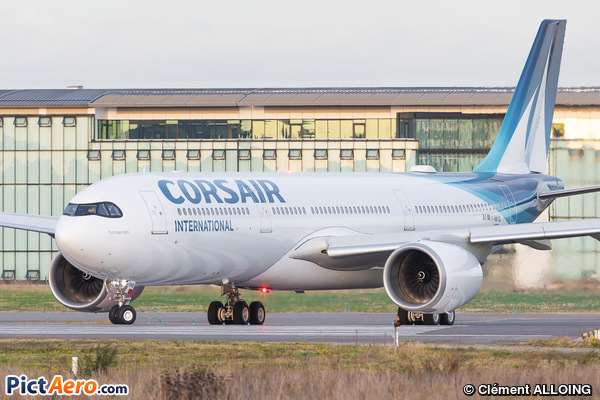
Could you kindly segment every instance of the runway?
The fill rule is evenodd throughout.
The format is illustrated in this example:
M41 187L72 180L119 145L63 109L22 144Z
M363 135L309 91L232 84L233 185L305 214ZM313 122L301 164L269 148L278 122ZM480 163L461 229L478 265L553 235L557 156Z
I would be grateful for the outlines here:
M80 338L184 340L245 341L274 342L315 342L349 344L392 344L394 314L341 313L296 313L268 314L265 324L261 326L241 326L235 325L209 326L203 313L139 313L135 325L113 325L108 322L106 314L92 314L68 312L60 313L5 313L0 313L0 338ZM400 341L429 342L464 344L503 344L522 343L535 339L549 339L559 337L579 338L583 332L600 328L600 315L592 314L493 314L457 313L456 323L452 326L402 326L398 328Z

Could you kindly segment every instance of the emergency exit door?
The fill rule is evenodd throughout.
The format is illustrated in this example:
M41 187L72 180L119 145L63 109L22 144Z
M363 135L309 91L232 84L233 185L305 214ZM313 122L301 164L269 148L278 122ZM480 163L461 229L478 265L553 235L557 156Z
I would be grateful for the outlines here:
M147 190L149 191L141 191L139 192L147 206L151 218L152 228L151 234L168 234L166 217L162 206L155 192Z

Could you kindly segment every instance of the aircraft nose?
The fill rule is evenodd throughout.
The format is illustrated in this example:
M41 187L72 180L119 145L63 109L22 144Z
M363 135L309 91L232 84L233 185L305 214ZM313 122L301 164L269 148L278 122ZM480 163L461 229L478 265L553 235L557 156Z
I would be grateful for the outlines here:
M60 217L55 229L55 240L61 254L71 257L82 251L79 241L80 236L76 230L76 224L64 217Z
M97 247L97 242L90 233L89 224L85 221L63 216L58 221L55 231L55 241L62 255L68 260L80 268L84 268L89 270L93 270L94 261L97 257L95 250Z

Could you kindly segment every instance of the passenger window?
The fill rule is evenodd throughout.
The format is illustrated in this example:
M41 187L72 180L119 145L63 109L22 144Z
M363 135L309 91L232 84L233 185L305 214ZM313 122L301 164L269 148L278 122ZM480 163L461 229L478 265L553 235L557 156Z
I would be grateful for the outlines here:
M178 213L181 217L182 213L180 208L176 209L178 210Z

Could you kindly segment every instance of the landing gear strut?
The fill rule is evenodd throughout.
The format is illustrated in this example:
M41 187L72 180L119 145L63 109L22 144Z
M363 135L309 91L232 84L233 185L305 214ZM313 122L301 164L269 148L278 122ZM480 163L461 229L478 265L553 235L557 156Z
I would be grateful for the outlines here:
M109 320L114 324L133 324L136 319L136 311L132 306L128 304L131 300L129 294L135 285L135 282L124 280L111 280L113 281L108 281L106 285L109 291L112 293L111 300L116 301L118 304L112 307L109 313Z
M426 314L413 312L398 308L398 319L401 325L448 325L453 325L455 320L455 311L446 312L439 314Z
M224 306L220 301L214 301L210 303L207 314L209 324L213 325L230 324L245 325L249 324L256 325L263 325L266 315L265 308L261 302L252 302L249 307L245 301L240 298L240 294L238 289L234 283L230 283L228 280L224 280L221 286L221 296L225 295L228 299Z

